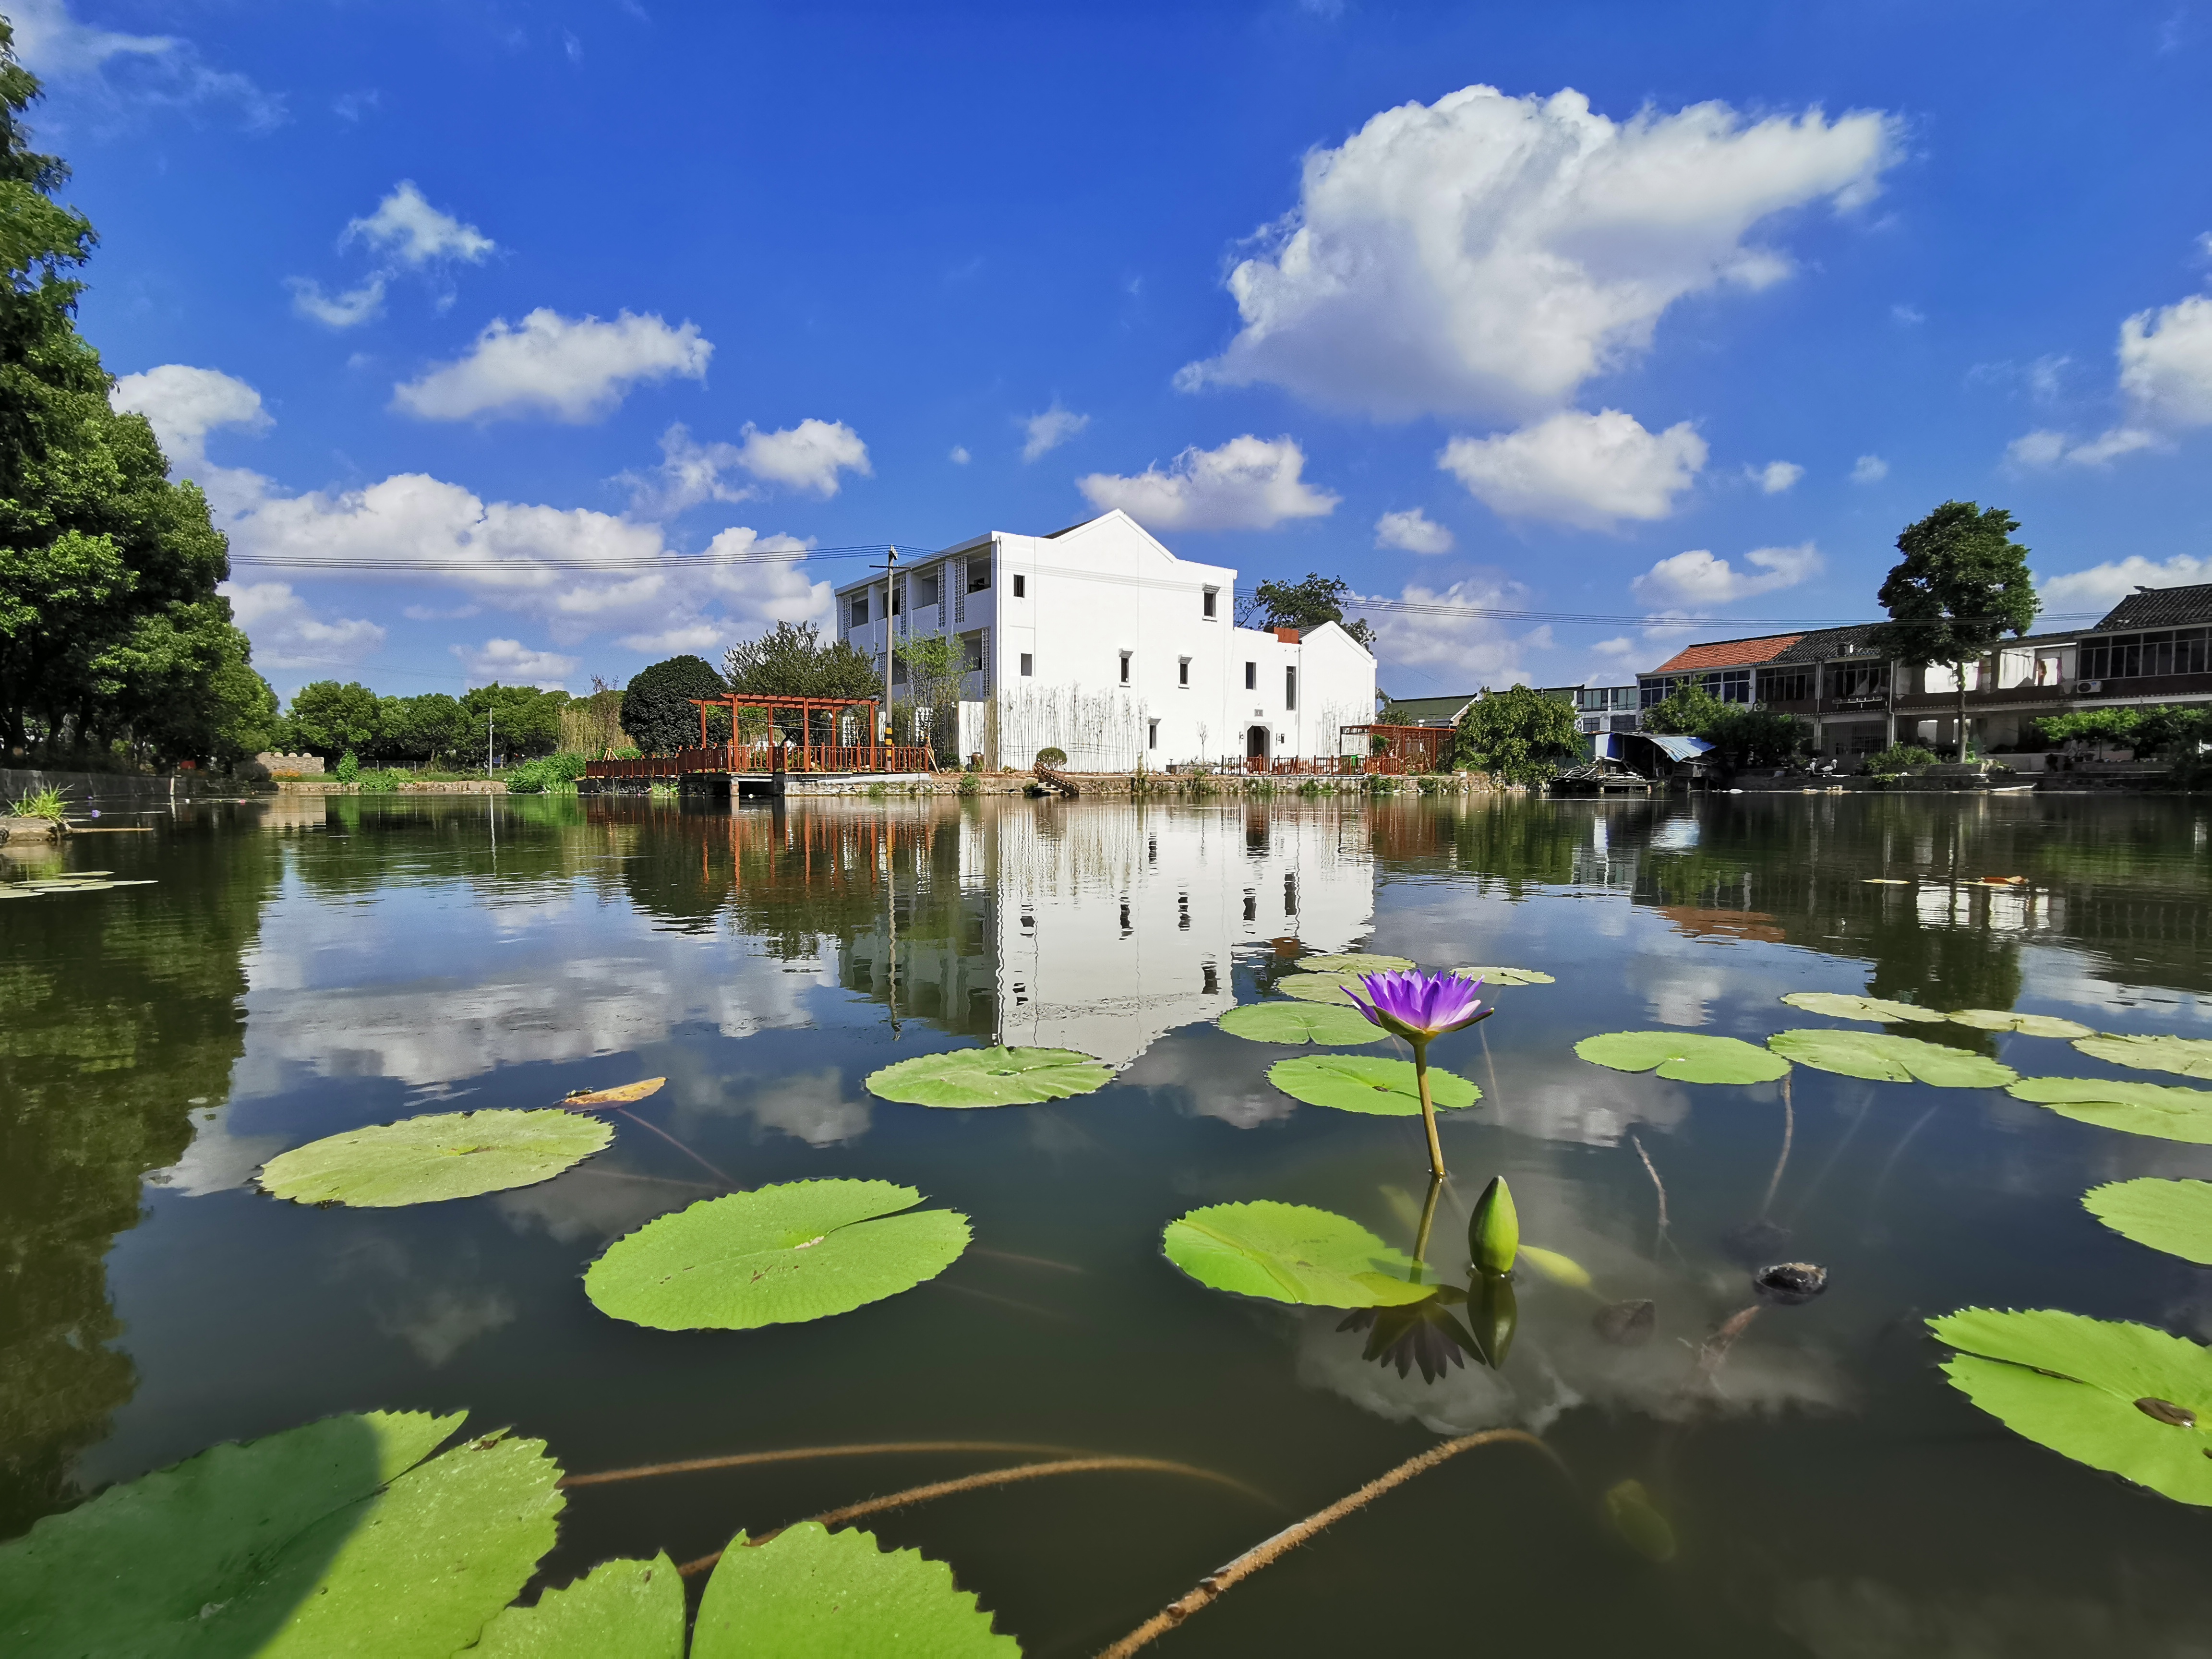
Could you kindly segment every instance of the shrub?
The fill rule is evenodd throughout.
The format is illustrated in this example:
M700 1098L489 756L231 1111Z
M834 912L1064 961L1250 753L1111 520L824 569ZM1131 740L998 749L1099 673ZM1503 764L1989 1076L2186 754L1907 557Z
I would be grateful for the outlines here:
M358 781L361 772L361 766L356 754L349 748L343 754L335 769L334 775L340 783L351 784Z
M358 778L359 792L365 794L397 793L404 784L410 780L412 774L403 769L372 769L360 773Z
M972 798L979 796L981 793L980 778L975 771L969 770L963 772L957 787L957 793L963 798Z
M1034 763L1049 768L1062 768L1067 764L1068 757L1065 750L1055 745L1048 745L1036 751Z
M1464 712L1458 728L1455 759L1513 782L1541 783L1577 753L1580 739L1573 706L1522 685L1496 692L1486 690Z
M63 790L49 787L21 796L10 805L10 814L17 818L37 818L56 823L64 822L65 816L65 803Z
M623 695L619 720L621 728L647 753L665 753L696 745L699 741L699 712L691 701L726 695L728 688L712 667L696 655L681 655L651 665L632 678ZM708 729L710 742L727 742L729 723L726 709L710 712Z
M1915 744L1895 744L1869 757L1865 769L1878 776L1893 777L1910 773L1919 773L1938 763L1938 757L1929 750Z
M589 761L587 756L572 751L563 751L522 763L507 770L506 780L509 793L574 793L576 779L583 775Z

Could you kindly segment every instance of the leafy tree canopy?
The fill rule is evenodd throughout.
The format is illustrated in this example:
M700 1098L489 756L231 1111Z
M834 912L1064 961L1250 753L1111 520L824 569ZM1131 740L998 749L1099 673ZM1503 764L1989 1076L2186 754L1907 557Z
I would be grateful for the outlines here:
M1364 647L1373 649L1375 632L1365 620L1346 620L1345 603L1352 592L1345 580L1313 573L1300 582L1263 581L1237 603L1239 625L1265 629L1290 628L1306 632L1333 621Z
M12 29L0 20L0 749L54 760L118 754L137 762L234 758L265 738L272 698L250 665L250 648L216 586L228 574L228 550L196 485L169 483L167 462L145 419L110 409L111 378L73 323L82 283L70 274L88 258L96 239L88 220L52 199L70 175L59 158L32 150L23 117L41 88L15 58Z
M1504 777L1508 781L1534 783L1547 778L1579 750L1579 735L1573 706L1522 685L1497 692L1486 690L1467 709L1459 724L1456 746L1458 763Z
M1760 704L1732 703L1715 696L1694 681L1680 685L1665 699L1644 713L1643 729L1660 733L1695 736L1712 744L1724 763L1736 767L1774 766L1784 763L1810 747L1810 726L1794 716Z
M684 654L652 665L634 677L623 691L620 723L640 749L647 754L671 752L699 743L699 712L690 700L723 696L730 688L708 664L696 655ZM726 741L730 726L726 710L710 716L708 732L711 741Z
M1952 500L1902 532L1896 543L1903 558L1891 570L1877 596L1893 620L1879 634L1876 645L1896 659L1914 665L1951 665L1957 670L1957 720L1960 733L1968 731L1964 666L1992 649L2005 633L2026 634L2040 606L2027 563L2030 550L2010 538L2019 525L2008 512Z
M881 699L882 678L872 660L844 641L822 641L816 623L783 622L761 638L736 645L726 653L722 667L730 690L741 692L817 698Z

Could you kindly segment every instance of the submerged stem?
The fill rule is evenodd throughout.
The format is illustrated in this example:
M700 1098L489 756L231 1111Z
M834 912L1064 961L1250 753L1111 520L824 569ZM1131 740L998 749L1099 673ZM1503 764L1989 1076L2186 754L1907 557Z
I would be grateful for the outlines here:
M667 1141L717 1177L726 1188L735 1184L727 1175L672 1134L620 1106L615 1106L611 1109L624 1118L653 1133Z
M1362 1508L1375 1498L1466 1450L1497 1442L1513 1442L1534 1447L1565 1474L1565 1468L1553 1450L1535 1435L1515 1429L1492 1429L1461 1437L1432 1448L1408 1460L1357 1491L1279 1533L1208 1575L1192 1590L1100 1653L1097 1659L1126 1659L1211 1604L1232 1586L1268 1565L1341 1518Z
M1780 1152L1762 1202L1760 1216L1763 1220L1771 1208L1787 1165L1794 1137L1794 1108L1791 1097L1790 1076L1786 1073L1781 1079L1781 1092L1784 1112L1784 1131Z
M766 1450L637 1466L594 1473L567 1475L557 1483L561 1488L570 1489L658 1476L827 1458L873 1455L980 1453L1027 1455L1070 1454L1077 1449L1062 1446L992 1441L926 1441L894 1443L872 1443Z
M1263 1503L1271 1501L1246 1484L1218 1472L1170 1460L1127 1456L1097 1456L1023 1465L926 1485L831 1510L747 1539L746 1548L766 1545L791 1526L813 1522L830 1528L940 1497L1006 1486L1053 1475L1114 1471L1179 1474L1223 1485ZM726 1552L718 1551L680 1565L679 1574L689 1578L712 1568Z
M1413 1051L1419 1095L1429 1152L1431 1173L1433 1178L1440 1181L1446 1174L1431 1092L1426 1057L1427 1038L1414 1037L1410 1040Z
M1439 1175L1432 1173L1419 1225L1413 1255L1417 1269L1425 1265L1428 1244L1443 1182Z

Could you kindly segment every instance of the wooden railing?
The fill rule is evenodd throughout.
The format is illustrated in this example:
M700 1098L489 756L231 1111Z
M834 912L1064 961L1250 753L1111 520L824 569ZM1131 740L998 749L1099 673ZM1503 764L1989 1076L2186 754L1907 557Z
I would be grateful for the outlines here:
M927 745L907 745L763 744L685 748L671 753L623 760L604 760L587 763L585 776L637 781L673 780L690 774L837 773L841 774L927 772L935 769L931 750Z

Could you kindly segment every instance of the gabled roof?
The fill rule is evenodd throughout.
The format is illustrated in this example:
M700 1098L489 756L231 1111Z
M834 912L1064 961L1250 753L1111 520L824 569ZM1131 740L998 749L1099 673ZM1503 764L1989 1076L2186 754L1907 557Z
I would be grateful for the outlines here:
M1418 725L1435 724L1448 725L1455 724L1468 706L1477 700L1477 692L1450 696L1390 700L1386 711L1394 723Z
M1794 634L1700 644L1686 648L1650 672L1667 674L1747 666L1771 661L1782 652L1796 644L1805 635Z
M2093 632L2124 631L2212 623L2212 583L2161 588L2140 588L2123 600L2098 623Z
M1778 664L1819 663L1832 658L1875 651L1881 624L1863 624L1816 630L1803 635L1769 660Z

